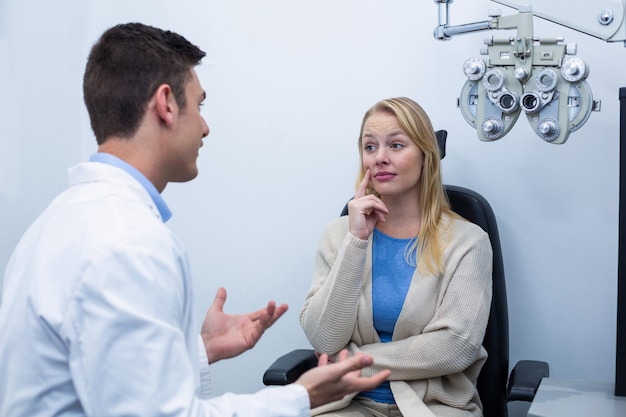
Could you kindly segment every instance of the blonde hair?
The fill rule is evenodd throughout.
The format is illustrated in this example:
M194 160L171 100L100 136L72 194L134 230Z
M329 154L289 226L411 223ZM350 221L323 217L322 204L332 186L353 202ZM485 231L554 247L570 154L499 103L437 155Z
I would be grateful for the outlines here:
M424 156L421 178L421 192L420 196L421 224L419 235L412 241L405 257L410 264L416 265L421 273L427 273L438 274L443 272L443 253L449 242L450 236L449 232L450 224L442 225L443 213L453 217L457 217L451 209L443 186L440 169L440 152L432 124L427 114L419 104L407 97L400 97L382 100L378 102L365 113L361 126L358 143L360 159L360 171L357 181L357 188L366 173L363 167L362 140L363 131L366 121L372 114L382 112L395 116L401 128L423 152ZM378 194L369 186L367 192L371 194Z

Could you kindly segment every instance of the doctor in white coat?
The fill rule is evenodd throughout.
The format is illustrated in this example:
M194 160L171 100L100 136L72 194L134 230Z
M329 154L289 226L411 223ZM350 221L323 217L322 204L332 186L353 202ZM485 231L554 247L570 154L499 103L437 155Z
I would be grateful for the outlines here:
M199 110L205 95L194 69L205 53L177 34L137 23L115 26L105 32L90 52L84 78L84 97L98 144L98 153L69 170L70 187L58 196L25 233L7 265L0 314L0 415L7 417L79 416L307 416L312 408L352 393L372 389L388 377L388 371L362 378L359 370L373 363L368 355L350 357L344 352L338 364L327 364L327 355L322 355L319 366L286 387L267 388L251 395L229 395L208 399L208 364L237 355L254 346L265 330L286 311L287 307L270 302L265 308L245 315L227 315L222 312L227 293L221 288L198 333L192 316L193 300L192 280L184 246L164 224L172 214L160 194L169 182L189 181L197 176L196 158L209 129Z

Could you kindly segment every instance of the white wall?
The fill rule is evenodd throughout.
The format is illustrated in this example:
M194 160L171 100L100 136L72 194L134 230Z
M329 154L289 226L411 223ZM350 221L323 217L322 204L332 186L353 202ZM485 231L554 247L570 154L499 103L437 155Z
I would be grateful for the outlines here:
M591 68L589 83L602 107L565 145L550 145L538 139L522 116L513 131L499 142L480 142L455 105L465 79L461 67L466 58L477 55L486 33L460 36L448 42L434 41L432 33L437 21L437 6L430 0L258 1L254 0L164 1L0 0L0 263L3 269L18 238L54 195L66 186L66 167L87 158L96 148L82 100L82 73L89 48L103 30L118 22L139 21L179 32L209 53L198 71L209 98L203 112L212 131L199 156L200 177L188 184L171 184L163 194L175 213L169 224L187 244L197 285L197 315L200 320L219 286L225 286L229 293L227 312L245 312L262 307L269 299L290 303L291 309L251 352L213 367L214 392L248 392L261 388L261 374L277 355L308 344L298 324L298 311L310 282L314 252L323 225L335 217L353 191L357 165L356 138L362 113L378 99L402 95L414 98L428 110L435 126L449 131L448 155L443 162L445 182L477 189L491 202L499 222L508 283L512 363L520 359L534 358L549 361L553 377L614 380L618 210L619 88L625 85L626 49L620 44L609 44L537 19L534 33L544 36L561 36L578 44L578 54ZM451 10L452 25L487 19L488 8L502 7L486 0L453 2Z

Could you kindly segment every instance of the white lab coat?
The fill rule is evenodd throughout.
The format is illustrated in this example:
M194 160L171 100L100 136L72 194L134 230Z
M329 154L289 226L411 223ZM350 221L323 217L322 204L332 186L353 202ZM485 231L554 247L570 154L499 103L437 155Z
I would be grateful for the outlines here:
M184 247L162 220L153 200L139 182L121 168L101 163L87 161L70 169L70 187L56 198L29 229L19 243L7 266L0 312L0 417L81 416L282 416L309 416L309 400L305 389L298 385L265 389L251 395L226 395L208 400L201 399L201 393L207 391L208 363L193 319L192 280Z

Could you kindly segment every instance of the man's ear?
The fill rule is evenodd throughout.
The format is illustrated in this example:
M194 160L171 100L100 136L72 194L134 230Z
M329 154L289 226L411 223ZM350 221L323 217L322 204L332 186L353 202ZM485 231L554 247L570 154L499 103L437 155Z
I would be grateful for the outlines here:
M169 127L173 122L175 113L178 109L171 87L167 84L163 84L159 86L154 95L155 105L158 117Z

